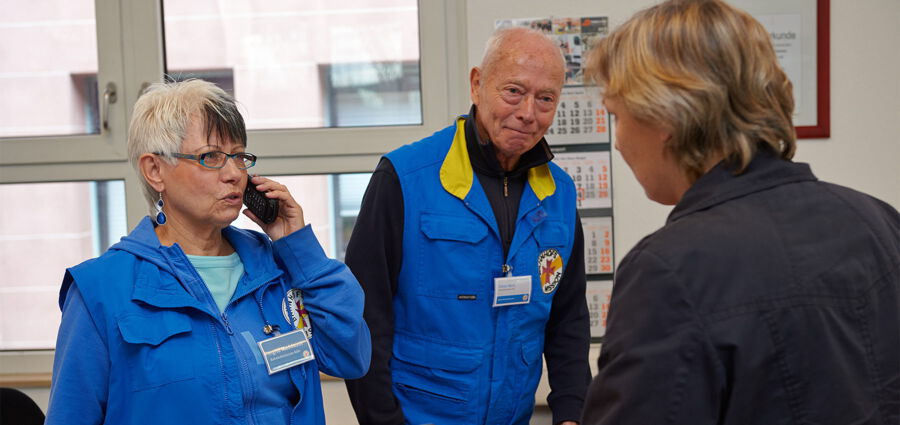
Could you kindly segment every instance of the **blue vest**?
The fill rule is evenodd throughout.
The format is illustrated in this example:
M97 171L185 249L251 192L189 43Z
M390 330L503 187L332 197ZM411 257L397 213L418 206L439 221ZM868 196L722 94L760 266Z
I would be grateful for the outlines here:
M513 239L506 259L492 208L472 168L466 145L463 116L454 124L418 142L400 148L387 155L399 177L404 203L403 259L394 300L395 329L391 369L395 394L409 423L464 424L527 424L533 410L534 394L541 375L544 336L554 294L571 253L575 233L576 195L571 178L552 162L529 170L520 203ZM495 277L501 277L504 264L511 266L512 276L531 276L531 302L523 305L492 308Z

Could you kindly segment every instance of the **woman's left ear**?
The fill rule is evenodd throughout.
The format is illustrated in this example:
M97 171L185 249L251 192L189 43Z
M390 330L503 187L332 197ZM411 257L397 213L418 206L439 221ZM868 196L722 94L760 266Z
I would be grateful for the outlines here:
M669 145L672 139L672 134L671 130L667 129L661 129L660 136L664 145Z
M157 192L163 192L165 187L162 177L160 158L157 154L145 153L138 158L138 167L146 182Z

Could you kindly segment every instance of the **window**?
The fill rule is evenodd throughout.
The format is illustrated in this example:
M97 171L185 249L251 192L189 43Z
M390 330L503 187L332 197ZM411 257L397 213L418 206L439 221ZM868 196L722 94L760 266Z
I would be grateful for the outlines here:
M0 92L0 137L9 137L87 134L99 132L96 91L84 86L86 74L96 74L98 67L96 29L93 0L55 0L29 4L5 2L4 12L0 19Z
M334 214L335 228L334 233L338 239L338 243L335 249L335 258L344 259L347 245L360 210L362 200L372 173L360 173L358 174L345 174L333 176L334 182L333 196L335 208Z
M67 268L99 255L127 234L124 185L122 181L13 184L0 185L0 196L4 199L35 200L24 204L25 208L6 208L0 211L0 270L0 311L5 319L0 323L0 350L19 349L53 349L60 318L58 303L59 285ZM342 260L371 173L356 174L272 176L277 181L286 185L303 208L306 222L312 225L327 255ZM262 231L252 221L241 215L234 226ZM22 326L23 322L40 326ZM41 202L51 199L55 202Z
M382 153L425 136L448 123L467 106L464 34L457 32L464 17L464 1L364 0L327 4L313 11L306 2L134 2L122 0L52 0L9 4L0 20L0 55L5 59L0 66L0 193L12 199L31 199L43 213L12 215L0 213L0 250L4 279L0 285L0 350L24 350L53 346L59 315L56 296L65 268L100 254L148 213L140 183L125 156L129 114L144 85L163 79L167 72L172 79L206 78L235 94L247 119L250 150L261 157L253 171L268 176L294 176L302 182L293 193L305 198L312 184L317 187L316 200L303 200L308 217L329 254L341 259L369 176ZM46 335L20 335L23 321L43 320L49 323ZM37 300L44 303L39 317L23 318L19 307ZM20 258L49 257L37 267L27 266ZM297 29L270 31L288 18ZM13 363L2 361L0 374L17 372ZM50 251L66 244L66 253ZM46 239L64 234L70 239Z
M349 238L359 212L361 201L372 173L353 173L351 174L275 176L268 176L286 186L294 198L303 207L305 223L311 225L327 255L335 259L343 260ZM242 214L232 225L263 232L256 224Z
M121 180L86 182L24 184L0 184L0 199L18 200L0 211L0 288L0 311L4 320L0 320L0 350L15 349L46 349L54 347L61 312L58 306L59 285L67 268L100 254L126 233L124 184Z
M225 69L232 76L231 91L245 108L245 118L248 129L272 129L377 125L421 124L421 112L419 78L418 8L416 0L378 0L349 5L345 2L266 2L246 0L223 2L201 1L164 1L165 43L167 73L177 80L196 73L188 70Z
M325 118L324 126L331 127L366 126L375 126L387 123L398 125L421 124L421 119L418 62L384 62L380 63L357 63L322 65L320 69L323 86L322 92L326 94L322 99Z

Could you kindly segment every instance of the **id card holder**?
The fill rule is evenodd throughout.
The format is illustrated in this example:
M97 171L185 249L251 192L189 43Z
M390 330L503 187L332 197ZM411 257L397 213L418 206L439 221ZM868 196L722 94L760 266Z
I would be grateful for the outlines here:
M310 361L315 358L311 345L305 333L298 329L257 342L265 362L269 375L279 372Z
M494 288L493 307L502 307L530 303L530 299L532 284L532 276L510 276L494 278Z

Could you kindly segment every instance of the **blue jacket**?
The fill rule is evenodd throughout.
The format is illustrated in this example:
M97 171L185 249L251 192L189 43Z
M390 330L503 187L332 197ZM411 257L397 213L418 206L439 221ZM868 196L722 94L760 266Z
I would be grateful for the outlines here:
M887 204L853 190L816 180L808 166L778 159L761 151L743 174L736 175L722 163L696 181L672 211L664 227L639 242L620 263L613 290L607 331L599 361L599 371L588 392L582 424L757 425L816 424L900 424L900 215Z
M527 423L533 411L534 394L542 372L542 353L551 304L567 262L571 257L576 225L576 193L570 177L552 162L529 169L508 257L503 259L503 249L491 205L474 176L466 146L463 119L426 139L387 154L396 171L403 193L404 227L402 249L404 259L393 301L394 313L393 351L390 366L394 392L409 424L514 424ZM493 308L494 278L503 276L503 265L511 266L513 275L531 277L531 299L528 304Z
M101 256L67 270L61 290L62 323L58 337L47 424L136 424L141 423L248 424L324 424L319 370L331 375L350 378L364 375L370 360L370 336L362 317L363 293L345 265L326 257L309 226L272 243L265 234L229 227L222 231L240 257L246 269L229 304L221 315L203 282L179 246L162 247L147 217L133 231ZM300 288L313 329L312 343L315 360L269 376L255 342L270 337L262 332L266 323L280 327L282 332L294 329L284 301L290 288Z

